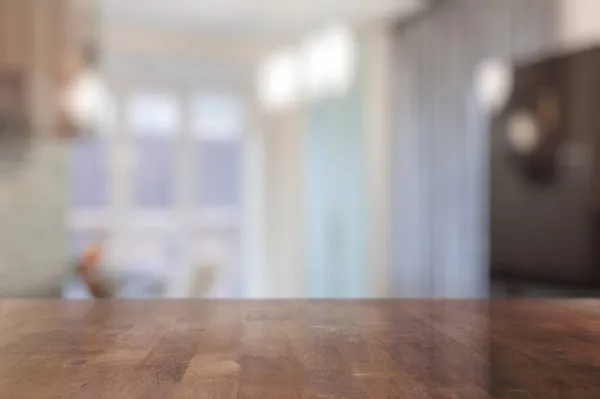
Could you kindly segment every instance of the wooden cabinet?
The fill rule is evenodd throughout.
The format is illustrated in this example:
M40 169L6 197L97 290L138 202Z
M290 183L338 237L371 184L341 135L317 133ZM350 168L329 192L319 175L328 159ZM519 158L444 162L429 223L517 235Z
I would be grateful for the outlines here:
M31 41L31 35L28 31L28 15L33 2L26 0L0 0L0 66L4 69L19 69L26 66L29 56L28 45Z
M600 101L600 47L574 53L556 55L518 66L515 73L515 88L506 110L493 121L490 139L491 238L490 247L492 272L493 276L545 281L557 284L588 285L600 287L600 115L597 108ZM528 115L536 138L534 147L524 153L511 142L511 122L516 115Z
M56 133L57 97L60 84L60 64L64 53L75 44L70 28L73 23L72 0L0 0L0 75L18 76L23 83L24 96L26 103L26 113L32 134L45 135Z

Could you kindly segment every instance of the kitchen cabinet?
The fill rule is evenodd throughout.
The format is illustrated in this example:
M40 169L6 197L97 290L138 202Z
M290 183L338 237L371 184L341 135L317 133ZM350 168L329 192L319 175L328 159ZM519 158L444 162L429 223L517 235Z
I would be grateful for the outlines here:
M28 132L37 135L57 134L58 97L61 83L61 61L67 51L77 50L75 46L74 23L73 2L69 0L0 0L0 82L19 80L22 92L20 97L24 98L24 106L30 128Z

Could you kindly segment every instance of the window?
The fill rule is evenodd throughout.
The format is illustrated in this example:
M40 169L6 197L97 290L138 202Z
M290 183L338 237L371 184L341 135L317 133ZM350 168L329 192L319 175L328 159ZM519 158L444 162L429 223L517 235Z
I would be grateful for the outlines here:
M70 185L70 205L76 209L87 208L106 208L109 204L109 164L108 166L109 153L108 142L104 138L80 138L74 142L69 155Z
M195 186L196 190L195 195L196 203L202 207L210 208L231 207L239 204L240 168L240 147L238 141L200 140L195 144L198 164L197 169Z
M213 94L202 94L194 97L191 103L191 129L195 152L194 157L196 161L195 172L195 203L201 207L212 208L230 207L239 204L240 170L240 139L243 122L243 110L241 104L232 96Z
M115 128L116 118L116 103L113 95L108 95L107 107L104 120L98 135L78 138L72 142L69 154L70 186L69 196L71 206L76 210L92 209L96 210L105 209L109 206L110 201L109 139Z
M238 99L233 96L222 94L213 94L207 93L194 96L191 101L191 119L190 123L193 137L197 139L201 139L221 141L235 141L239 139L243 128L243 108Z
M119 103L122 125L111 129L120 136L105 135L79 139L74 143L70 159L71 212L69 222L71 255L77 258L86 246L107 239L112 249L108 263L119 268L138 267L148 270L162 270L175 277L174 292L178 292L177 284L186 285L192 277L182 279L180 275L201 266L215 267L219 280L211 289L211 295L219 297L235 297L239 295L239 218L242 135L244 128L242 104L234 94L204 93L188 98L183 91L156 90L135 91ZM183 123L182 106L189 107L189 123ZM188 184L190 189L178 190L180 184ZM181 207L182 203L193 205L193 209ZM182 213L188 223L181 223Z
M193 238L195 242L192 256L200 266L215 267L219 275L218 285L212 289L212 295L218 297L238 297L240 286L239 259L240 245L239 236L240 232L238 215L240 202L241 172L241 140L244 123L243 106L236 97L224 94L204 93L192 97L190 117L191 138L194 148L194 201L199 217L194 228Z
M79 228L71 229L69 233L69 256L74 260L79 259L84 250L90 246L103 241L106 237L107 230L103 227L97 228Z
M100 242L105 238L110 228L112 206L111 201L111 169L110 158L112 134L116 126L116 108L118 104L113 95L108 95L108 102L104 120L97 135L80 137L70 142L68 159L69 181L69 199L70 209L68 213L69 245L69 254L73 261L79 258L86 247Z
M127 123L130 132L133 138L133 150L135 162L133 173L133 201L136 206L147 208L165 208L173 206L175 201L175 147L180 125L179 105L175 96L162 93L140 93L131 97L128 104Z

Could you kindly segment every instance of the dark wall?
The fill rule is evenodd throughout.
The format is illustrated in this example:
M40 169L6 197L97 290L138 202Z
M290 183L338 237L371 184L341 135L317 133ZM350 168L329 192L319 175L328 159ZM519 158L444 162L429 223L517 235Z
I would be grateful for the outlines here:
M600 99L600 80L597 76L600 65L600 49L587 49L549 56L519 65L516 71L515 89L506 110L494 120L491 136L491 258L493 274L507 278L532 279L563 284L591 284L598 273L595 257L595 239L598 210L597 182L593 179L598 175L597 153L600 122L597 106ZM521 154L515 151L506 138L507 122L512 114L524 110L536 118L540 131L540 139L537 146L529 153ZM547 106L552 101L554 111Z

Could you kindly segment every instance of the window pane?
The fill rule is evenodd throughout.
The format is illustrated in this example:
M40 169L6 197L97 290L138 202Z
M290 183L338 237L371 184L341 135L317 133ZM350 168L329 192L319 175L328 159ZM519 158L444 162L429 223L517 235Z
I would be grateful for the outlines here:
M109 157L107 141L100 138L90 138L86 139L80 139L74 142L70 152L69 162L70 180L70 202L73 207L102 207L108 205L108 157Z
M81 259L83 252L91 246L99 244L103 242L107 236L107 230L100 228L96 229L74 229L69 232L69 255L72 262L75 263Z
M179 127L179 107L176 97L165 93L141 93L131 97L128 109L128 125L134 138L134 152L136 161L133 178L134 192L134 203L138 206L156 208L171 207L175 202L175 142Z
M234 140L238 138L242 130L243 118L243 111L241 102L236 97L224 94L203 94L193 97L191 105L191 128L194 138L212 140Z
M240 246L239 234L236 228L200 228L193 233L195 245L192 249L192 258L197 269L192 277L192 291L193 295L209 296L215 298L239 298L241 294L240 264L239 260Z
M192 98L191 111L191 123L192 135L195 139L196 170L195 177L196 204L206 207L227 207L239 204L240 164L240 137L243 125L243 105L239 99L232 95L221 93L202 93Z
M240 178L240 146L238 142L234 141L202 140L196 142L196 152L198 161L197 166L196 177L197 181L195 185L197 203L203 206L210 207L217 207L230 206L239 204Z
M141 135L145 136L152 135L171 135L175 132L179 125L180 119L178 104L176 98L172 95L161 93L142 93L131 96L128 109L128 125L134 135Z
M134 171L135 204L142 207L171 207L174 203L175 181L175 144L172 139L165 137L144 137L135 140L136 162L136 167Z

